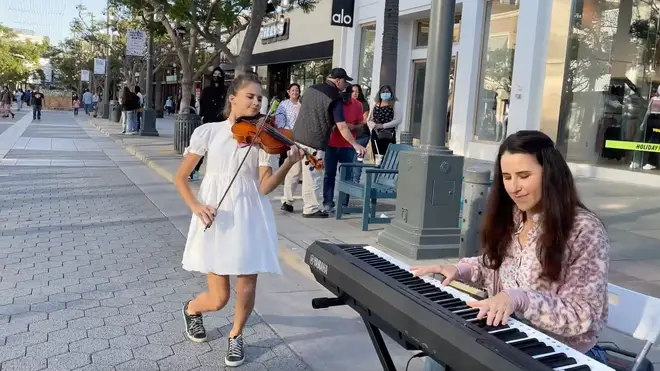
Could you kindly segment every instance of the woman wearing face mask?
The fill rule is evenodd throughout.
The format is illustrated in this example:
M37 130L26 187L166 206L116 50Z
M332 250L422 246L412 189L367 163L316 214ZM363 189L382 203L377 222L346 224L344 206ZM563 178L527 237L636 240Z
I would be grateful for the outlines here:
M520 131L505 139L499 150L486 212L480 234L482 255L478 257L464 258L455 265L412 267L412 272L418 276L439 273L446 277L443 286L457 279L486 290L490 298L466 304L477 309L483 325L497 326L506 322L513 313L519 318L573 348L602 363L606 362L606 352L596 344L597 335L606 325L608 304L607 292L610 239L604 226L597 216L586 208L579 199L572 175L564 159L548 136L538 131Z
M396 142L396 128L401 124L403 114L399 104L395 104L396 100L392 88L388 85L383 85L380 89L374 100L374 106L372 107L368 117L368 125L372 131L372 141L377 147L377 154L384 155L389 145Z

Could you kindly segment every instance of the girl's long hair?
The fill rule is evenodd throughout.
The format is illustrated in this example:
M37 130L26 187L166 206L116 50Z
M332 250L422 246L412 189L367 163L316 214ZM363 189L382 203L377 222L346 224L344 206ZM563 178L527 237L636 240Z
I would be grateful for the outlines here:
M513 218L515 204L505 189L502 176L501 159L504 153L533 155L542 167L542 196L540 201L541 227L537 253L543 269L542 276L552 281L559 280L563 259L567 249L567 241L571 232L578 209L586 208L579 199L572 174L566 162L549 137L539 131L519 131L505 139L499 149L487 208L480 235L484 264L491 269L499 269L506 255L514 232L514 222Z

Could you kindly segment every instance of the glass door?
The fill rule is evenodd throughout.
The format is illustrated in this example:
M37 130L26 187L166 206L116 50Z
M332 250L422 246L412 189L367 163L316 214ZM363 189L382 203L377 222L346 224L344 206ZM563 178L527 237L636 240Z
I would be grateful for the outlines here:
M424 91L426 68L426 59L413 61L412 72L412 91L410 116L410 131L415 139L419 140L421 132L422 112L424 101ZM447 143L450 138L454 91L454 86L457 57L457 52L454 51L451 59L450 76L449 99L446 103L448 107L447 136ZM436 102L440 104L441 102Z

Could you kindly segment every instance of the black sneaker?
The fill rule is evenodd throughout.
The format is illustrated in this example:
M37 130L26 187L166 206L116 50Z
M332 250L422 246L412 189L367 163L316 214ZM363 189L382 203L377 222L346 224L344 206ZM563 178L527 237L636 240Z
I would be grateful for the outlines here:
M191 341L196 342L205 342L207 338L206 332L203 323L202 315L189 315L187 312L189 301L184 304L182 311L184 320L185 330L186 335Z
M329 214L325 212L320 210L317 210L316 212L308 214L304 214L303 212L302 216L305 218L328 218Z
M229 367L235 367L239 366L243 364L245 360L244 344L243 339L241 334L237 336L228 338L228 347L227 354L225 358L225 365Z
M294 210L293 206L285 202L286 203L282 203L281 210L287 212L292 213Z

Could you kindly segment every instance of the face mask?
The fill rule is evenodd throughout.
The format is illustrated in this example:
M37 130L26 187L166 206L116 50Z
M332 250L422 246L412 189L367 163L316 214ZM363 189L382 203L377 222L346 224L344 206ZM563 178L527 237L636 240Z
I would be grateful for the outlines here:
M380 96L382 100L390 100L391 98L391 93L387 92L382 92L384 93L380 93Z
M220 76L215 76L215 75L211 78L213 78L213 81L217 83L218 82L222 79L221 78Z

